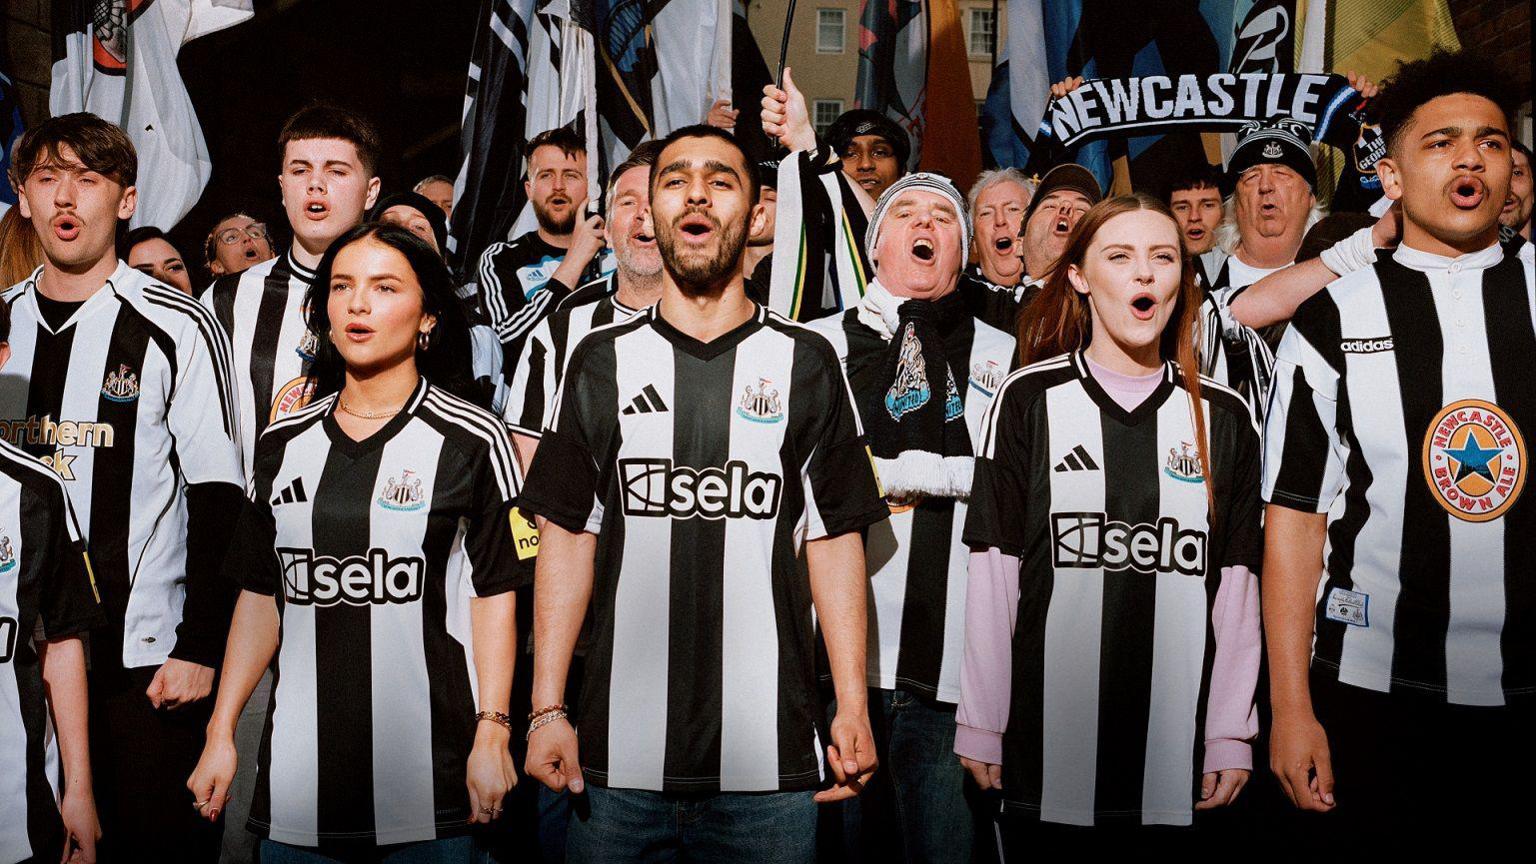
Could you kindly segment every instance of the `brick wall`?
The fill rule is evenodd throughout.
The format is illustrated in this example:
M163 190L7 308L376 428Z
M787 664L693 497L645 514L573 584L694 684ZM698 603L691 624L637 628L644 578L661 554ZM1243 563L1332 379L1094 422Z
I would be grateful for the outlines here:
M1494 59L1529 94L1532 80L1531 29L1531 0L1447 0L1463 48L1476 49Z
M0 59L6 72L16 83L24 122L31 125L46 116L51 63L51 50L49 30L50 0L2 0L0 11L0 37L4 37L0 49Z

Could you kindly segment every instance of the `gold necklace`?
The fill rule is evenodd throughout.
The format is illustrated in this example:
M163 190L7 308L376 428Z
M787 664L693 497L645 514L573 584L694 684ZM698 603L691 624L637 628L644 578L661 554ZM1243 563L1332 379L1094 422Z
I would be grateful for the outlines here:
M343 398L338 393L338 407L344 412L356 417L373 420L391 417L397 414L402 410L403 406L386 411L376 412L358 411L349 407Z

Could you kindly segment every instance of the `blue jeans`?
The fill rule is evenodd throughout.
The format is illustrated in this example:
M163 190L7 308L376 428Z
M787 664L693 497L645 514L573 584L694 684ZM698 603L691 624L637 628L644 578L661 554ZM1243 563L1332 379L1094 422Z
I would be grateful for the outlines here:
M485 864L489 859L471 835L444 839L424 841L361 850L355 854L327 854L308 847L293 846L263 838L260 843L259 860L262 864L350 864L354 862L367 862L371 864Z
M817 812L812 791L775 793L729 793L690 795L598 787L588 783L584 796L577 796L569 825L566 849L568 864L653 864L657 862L749 862L753 864L811 864L815 859L815 835Z
M868 696L879 766L867 789L842 805L843 850L848 861L895 861L970 864L978 826L988 824L982 793L966 782L966 773L954 751L955 709L902 690L869 689ZM990 830L982 837L982 851L990 852ZM835 701L828 716L835 716Z

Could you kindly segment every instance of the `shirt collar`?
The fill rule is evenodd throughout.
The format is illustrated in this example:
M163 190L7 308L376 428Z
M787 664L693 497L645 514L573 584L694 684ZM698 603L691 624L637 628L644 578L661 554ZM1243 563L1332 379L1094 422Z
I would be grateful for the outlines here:
M1503 258L1502 247L1496 242L1490 246L1482 250L1453 257L1444 256L1412 248L1405 245L1399 245L1393 255L1394 260L1405 267L1424 272L1442 270L1458 271L1487 269L1499 263Z

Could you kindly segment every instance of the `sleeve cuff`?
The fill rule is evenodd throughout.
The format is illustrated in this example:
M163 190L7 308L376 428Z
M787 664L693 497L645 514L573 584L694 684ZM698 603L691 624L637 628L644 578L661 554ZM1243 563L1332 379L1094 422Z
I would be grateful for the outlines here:
M1205 743L1205 752L1203 772L1208 773L1235 769L1252 770L1252 747L1249 742L1235 739L1208 739Z
M580 513L564 509L552 504L529 498L525 495L518 497L516 506L526 515L541 517L571 533L592 533L589 523L590 513Z
M1272 489L1263 497L1267 503L1309 513L1325 513L1330 508L1321 506L1320 502L1314 497L1293 494L1279 489Z
M1003 734L957 723L954 750L957 755L988 764L1002 765Z

